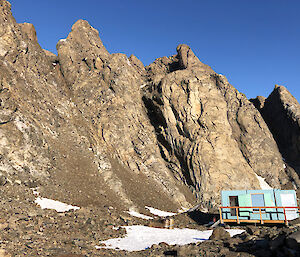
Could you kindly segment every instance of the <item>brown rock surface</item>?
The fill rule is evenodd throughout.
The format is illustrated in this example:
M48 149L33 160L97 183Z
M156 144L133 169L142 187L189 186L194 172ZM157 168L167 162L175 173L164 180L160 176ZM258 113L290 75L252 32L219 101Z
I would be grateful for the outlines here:
M94 155L89 149L90 145L94 142L93 133L71 99L69 90L66 86L62 77L58 75L60 71L56 69L36 41L28 38L28 31L24 32L24 25L17 24L11 14L9 2L1 1L0 16L0 48L2 53L0 58L1 108L1 124L0 128L1 142L1 160L0 165L1 173L9 182L19 181L31 187L40 186L40 192L45 191L49 197L80 205L87 205L93 203L103 204L111 202L114 196L102 178L98 176L98 166ZM99 184L103 185L99 191ZM118 204L117 197L115 199L116 204Z
M220 202L219 192L224 189L254 189L260 187L255 174L263 176L271 186L279 188L288 182L277 147L261 116L249 101L229 84L224 76L219 75L198 59L187 45L178 45L177 55L160 58L146 68L134 55L128 58L123 54L111 54L105 49L97 31L84 20L77 21L66 39L60 40L57 46L58 56L42 49L38 44L34 27L29 24L17 24L11 15L9 4L2 0L1 47L1 93L2 153L3 173L11 182L18 178L49 185L40 189L58 198L69 199L78 204L85 204L106 201L112 198L117 205L127 207L141 207L148 205L175 210L183 206L189 206L194 201L192 191L203 207L214 207ZM58 184L60 189L53 192L50 187ZM99 191L97 184L103 185Z
M273 91L270 95L265 101L264 106L260 110L265 120L274 136L280 150L287 163L298 169L299 169L300 165L300 106L298 102L290 93L285 87L276 85Z
M66 42L61 41L58 45L58 57L42 49L30 36L33 32L33 25L18 25L10 14L10 5L2 0L0 33L0 43L1 47L0 70L1 92L0 132L1 138L1 174L4 178L3 183L18 181L32 187L40 186L39 190L43 196L82 206L95 205L111 205L126 209L148 205L167 210L174 211L183 206L190 206L184 194L193 199L192 193L183 188L182 192L178 187L184 187L174 180L171 173L165 166L163 160L155 160L160 153L155 143L156 138L144 110L139 90L140 85L143 80L140 74L130 63L126 56L119 54L110 55L104 48L96 30L85 21L80 20L75 24ZM87 39L91 45L85 44ZM79 49L84 50L76 54Z
M173 201L181 206L188 205L184 195L179 189L176 181L160 156L153 127L149 121L143 106L141 88L145 81L142 63L135 57L128 58L123 54L109 54L102 44L97 31L86 22L81 20L75 23L67 39L60 41L57 46L59 61L63 74L72 90L73 99L85 118L94 127L101 145L94 146L94 151L101 159L104 151L103 146L111 152L111 156L114 160L115 166L99 167L99 172L105 177L106 183L118 193L122 200L132 205L132 201L138 201L140 205L153 204L157 198L165 202ZM141 188L141 193L137 198L136 191L137 186ZM96 60L101 60L102 66L95 67ZM70 60L77 64L72 66Z
M272 186L278 188L285 186L289 181L275 142L260 114L246 98L229 84L224 76L218 75L208 66L200 62L188 45L178 45L177 55L159 58L146 67L133 55L128 58L123 54L109 54L103 45L97 30L91 27L87 21L80 20L74 24L68 37L57 44L58 56L44 50L39 46L33 24L17 24L11 14L10 5L6 0L0 0L0 233L1 247L13 256L57 256L72 253L88 256L107 255L153 256L162 255L170 246L161 243L158 248L136 253L119 252L112 250L96 250L95 246L102 240L124 235L122 225L147 224L143 220L132 217L126 211L130 208L144 210L145 205L168 211L195 204L195 195L202 207L215 208L220 201L220 189L251 189L260 188L255 174L262 176ZM36 203L32 188L37 188L41 196L80 206L81 210L58 213L53 210L42 210ZM223 256L234 248L226 248L222 242L206 242L202 250L198 245L187 245L182 252L194 256L207 251L215 256ZM298 122L298 114L288 102L293 100L286 99L284 105L293 122ZM294 182L298 179L297 175L285 169ZM175 226L187 226L185 222L180 223ZM233 240L230 245L238 244L238 240ZM263 108L269 105L267 99ZM296 133L293 128L290 134ZM297 148L297 140L293 147Z
M219 195L221 190L260 188L255 174L264 177L271 186L278 188L289 182L284 171L283 163L275 141L260 114L247 99L244 95L240 93L228 83L225 77L212 71L210 67L201 63L187 46L179 45L177 56L159 58L152 64L147 67L150 82L144 100L148 110L148 114L156 131L163 157L169 163L169 167L174 173L178 180L184 181L195 193L199 197L199 202L206 206L215 206L220 202Z
M35 43L39 42L37 40L37 36L36 31L33 24L27 23L22 23L24 24L19 24L20 27L23 33L23 35L26 34L30 40L34 42Z
M208 238L211 240L222 240L229 239L231 237L229 232L227 231L222 227L218 227L214 229L212 235Z

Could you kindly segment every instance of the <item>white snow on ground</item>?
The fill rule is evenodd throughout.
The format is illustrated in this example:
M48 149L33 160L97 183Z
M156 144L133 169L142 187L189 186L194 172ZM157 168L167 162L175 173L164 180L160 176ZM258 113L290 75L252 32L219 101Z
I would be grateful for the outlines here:
M259 176L256 174L257 179L259 180L260 186L262 190L267 190L272 189L274 188L270 187L268 183L266 183L264 178L260 176Z
M132 210L126 212L128 213L132 216L133 216L144 219L149 220L150 219L154 219L152 217L142 214Z
M198 230L184 228L186 229L166 229L156 228L138 225L139 226L123 226L126 230L127 234L125 238L121 238L111 239L104 241L99 242L106 245L104 246L96 246L96 249L106 248L111 249L123 250L132 251L137 251L144 250L151 247L154 244L159 244L160 242L164 242L170 245L183 245L191 243L195 243L203 241L208 239L211 235L213 230L200 231ZM231 236L243 233L245 230L233 229L227 229Z
M45 198L38 197L35 201L42 209L53 209L57 211L58 212L65 212L71 210L76 210L80 209L80 207L69 205L58 201Z
M153 214L157 216L164 217L173 216L177 214L177 213L168 212L159 210L152 207L146 206L144 207L147 209Z

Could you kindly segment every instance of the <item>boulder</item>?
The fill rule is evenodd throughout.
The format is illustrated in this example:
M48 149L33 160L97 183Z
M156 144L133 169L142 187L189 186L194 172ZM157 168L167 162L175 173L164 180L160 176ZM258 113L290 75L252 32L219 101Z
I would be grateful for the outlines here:
M300 249L300 231L295 231L297 232L294 232L287 236L286 241L287 246L292 249L295 250L299 251Z
M222 227L218 227L214 229L212 234L209 238L209 240L225 240L231 238L230 233L227 231Z

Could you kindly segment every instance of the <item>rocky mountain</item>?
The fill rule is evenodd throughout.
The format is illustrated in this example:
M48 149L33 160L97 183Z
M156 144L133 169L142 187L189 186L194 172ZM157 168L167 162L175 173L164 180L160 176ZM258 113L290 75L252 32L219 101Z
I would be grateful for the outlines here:
M300 164L299 104L284 87L276 87L268 99L258 98L251 102L231 85L223 75L218 74L199 60L188 46L183 44L178 46L173 56L159 58L146 67L133 55L129 57L123 54L107 52L99 36L98 31L83 20L77 21L66 39L60 40L57 45L58 56L40 47L33 24L18 24L12 16L9 2L0 0L0 187L3 215L14 215L14 209L18 208L18 213L26 211L25 216L39 208L34 202L33 187L42 196L87 208L108 217L103 223L107 224L113 219L121 219L123 211L134 210L145 212L145 205L172 211L200 204L202 210L214 211L220 203L220 191L235 189L261 189L260 176L272 187L297 189L300 185L298 173Z
M9 2L1 0L1 137L1 169L4 177L10 181L19 180L23 183L39 185L41 190L55 198L62 198L77 204L103 203L104 199L112 198L115 205L126 209L153 205L160 207L168 205L172 209L191 206L198 202L205 208L215 208L220 202L220 190L225 189L247 189L261 188L256 175L263 177L271 187L282 188L291 181L285 170L285 165L272 134L261 115L247 98L228 83L225 77L216 73L208 66L200 62L187 45L179 45L175 56L159 58L146 68L135 56L108 53L99 37L99 32L82 19L76 22L67 38L59 41L57 45L58 57L39 46L33 24L17 24L11 14ZM273 103L267 100L264 109Z

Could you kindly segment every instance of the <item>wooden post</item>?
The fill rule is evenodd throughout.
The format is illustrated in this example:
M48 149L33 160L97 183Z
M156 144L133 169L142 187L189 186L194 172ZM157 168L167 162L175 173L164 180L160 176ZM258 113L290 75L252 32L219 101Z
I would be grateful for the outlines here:
M220 223L223 224L222 212L222 208L220 206L219 210L220 216Z
M236 211L237 219L237 223L240 224L239 218L238 207L236 207Z
M262 217L261 208L259 208L260 218L261 224L265 224L264 223L262 219Z
M175 219L171 218L169 220L169 229L173 229L174 227L174 220Z
M288 222L286 216L286 211L284 207L283 208L284 212L285 224L286 225L288 225Z

